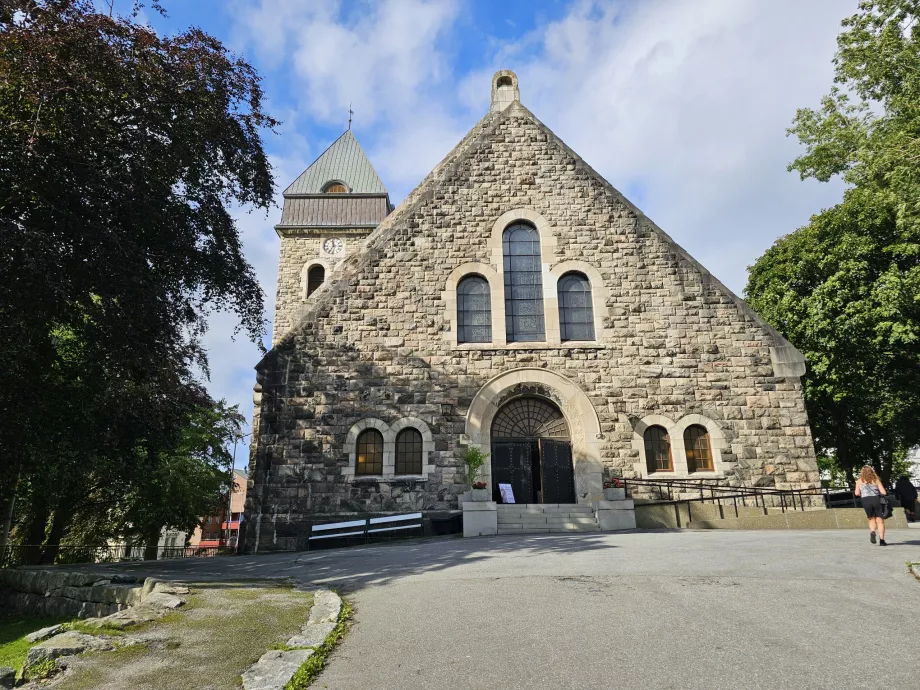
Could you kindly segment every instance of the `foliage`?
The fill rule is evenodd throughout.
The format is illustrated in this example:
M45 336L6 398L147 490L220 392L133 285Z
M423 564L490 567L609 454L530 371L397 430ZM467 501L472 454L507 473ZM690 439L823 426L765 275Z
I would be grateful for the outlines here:
M920 408L920 136L920 4L915 0L868 0L860 3L858 14L844 20L835 61L837 84L816 110L800 109L789 132L799 137L807 150L789 166L803 177L825 181L839 175L850 185L841 203L814 216L808 225L777 241L752 267L746 294L753 307L782 332L806 357L809 371L803 382L817 451L831 458L852 484L853 470L865 462L876 466L886 482L907 449L920 441L920 426L915 423Z
M37 617L11 611L0 614L0 667L6 666L19 670L26 657L28 649L33 645L26 640L26 635L46 627L67 621L69 618L53 617Z
M239 204L269 208L274 184L260 134L278 123L262 111L261 81L250 65L230 55L219 41L196 28L165 38L134 19L97 12L93 0L8 0L0 4L0 268L0 407L5 413L0 429L0 507L8 500L13 487L19 485L18 515L29 520L26 537L57 544L76 510L94 500L122 500L118 489L152 481L166 496L181 493L181 464L169 454L181 446L193 410L211 404L190 373L197 366L208 371L200 340L213 309L233 310L250 338L259 343L264 324L262 294L253 271L243 256L239 232L229 210ZM108 520L108 503L99 502L98 520Z
M483 466L489 454L484 453L478 446L468 446L464 452L463 456L463 460L466 470L466 482L472 486L476 479L480 474Z

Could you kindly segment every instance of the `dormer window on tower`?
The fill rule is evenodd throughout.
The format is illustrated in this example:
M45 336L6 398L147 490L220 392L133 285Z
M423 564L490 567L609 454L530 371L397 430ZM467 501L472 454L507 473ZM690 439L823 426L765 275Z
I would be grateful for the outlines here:
M323 190L324 193L329 194L344 194L349 192L349 191L345 184L339 181L331 181L326 184Z

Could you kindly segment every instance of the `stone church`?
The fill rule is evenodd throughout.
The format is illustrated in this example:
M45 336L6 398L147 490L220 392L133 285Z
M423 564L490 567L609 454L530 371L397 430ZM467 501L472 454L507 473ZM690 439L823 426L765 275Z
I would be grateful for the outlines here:
M817 486L818 472L800 381L806 367L799 352L578 156L521 104L516 74L502 70L492 78L490 110L397 208L351 130L346 132L285 190L281 221L275 228L281 242L272 349L257 366L246 539L253 550L290 549L302 546L310 523L351 514L458 510L458 497L467 490L462 457L467 447L476 445L489 454L483 474L498 501L497 483L510 483L519 503L591 503L600 499L607 478L708 478L728 484L802 488Z

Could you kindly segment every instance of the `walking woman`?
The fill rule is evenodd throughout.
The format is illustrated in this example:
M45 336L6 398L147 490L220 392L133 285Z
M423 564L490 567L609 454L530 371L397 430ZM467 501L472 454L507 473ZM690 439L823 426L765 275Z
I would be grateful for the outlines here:
M868 518L870 533L870 543L876 543L877 532L880 546L887 546L885 539L884 513L881 498L887 494L881 481L871 466L866 465L862 468L859 478L856 483L855 495L861 497L863 507Z

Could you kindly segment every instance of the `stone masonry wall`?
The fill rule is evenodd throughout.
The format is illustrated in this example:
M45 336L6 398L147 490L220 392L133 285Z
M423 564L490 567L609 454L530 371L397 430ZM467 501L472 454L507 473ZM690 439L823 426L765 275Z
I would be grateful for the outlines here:
M304 526L318 514L380 511L457 509L457 496L465 489L459 472L466 413L479 387L497 374L519 367L545 367L576 381L595 407L602 427L602 461L613 474L632 476L639 455L632 444L637 420L655 412L675 419L696 412L716 421L725 437L722 459L731 482L784 488L814 486L818 472L799 379L774 376L769 351L775 336L744 312L720 286L679 253L669 240L606 185L522 107L514 106L485 121L442 170L440 182L418 191L371 236L360 262L354 262L348 290L330 291L311 313L311 320L279 345L259 367L259 436L251 455L248 541L260 540L260 548L292 548L302 543ZM496 218L515 208L530 208L547 219L557 240L556 262L578 259L596 266L608 291L607 339L584 348L573 344L471 349L448 342L449 318L442 295L450 271L466 262L494 262L488 243ZM433 470L426 481L341 481L348 459L345 437L354 422L373 416L387 423L409 416L425 420L434 435ZM298 262L289 250L281 262Z

